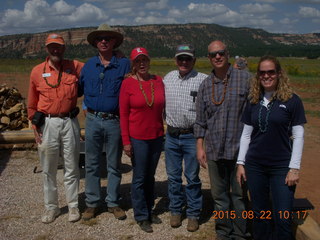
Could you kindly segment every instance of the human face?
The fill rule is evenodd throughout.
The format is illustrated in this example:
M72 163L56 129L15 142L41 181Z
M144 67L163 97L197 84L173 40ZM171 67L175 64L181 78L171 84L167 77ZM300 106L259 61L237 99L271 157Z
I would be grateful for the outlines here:
M150 65L150 60L147 56L143 55L140 55L134 59L133 63L133 67L138 74L142 76L148 74L149 69Z
M95 42L99 52L104 53L111 53L115 44L115 39L110 37L111 36L105 35L101 35L96 37Z
M228 62L229 58L227 50L225 45L220 41L213 41L208 47L208 57L214 69L216 70L228 68Z
M182 77L186 75L193 69L196 59L188 55L180 55L175 58L176 60L176 64L178 68L179 72Z
M55 43L52 43L46 46L46 50L49 56L50 61L54 64L57 63L61 62L63 59L64 54L65 50L65 47L66 46Z
M265 91L275 91L277 87L278 81L278 73L277 73L275 64L271 61L268 60L261 62L259 68L258 76L260 80L260 82Z

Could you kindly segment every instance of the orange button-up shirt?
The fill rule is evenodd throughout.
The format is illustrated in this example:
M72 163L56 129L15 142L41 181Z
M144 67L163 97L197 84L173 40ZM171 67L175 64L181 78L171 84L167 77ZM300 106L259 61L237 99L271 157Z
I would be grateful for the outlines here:
M28 117L31 121L36 111L42 112L46 114L54 114L67 113L76 107L78 92L78 81L82 67L83 67L84 63L74 60L63 60L62 65L63 73L62 71L61 81L58 87L51 87L58 83L59 71L49 65L48 57L46 61L34 67L30 76L30 80L28 100Z

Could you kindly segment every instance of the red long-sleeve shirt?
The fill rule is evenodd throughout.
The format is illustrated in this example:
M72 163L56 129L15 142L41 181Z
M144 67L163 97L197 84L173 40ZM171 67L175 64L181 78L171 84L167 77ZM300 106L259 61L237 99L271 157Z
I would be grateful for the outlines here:
M139 81L131 77L125 79L122 84L120 92L120 123L122 139L124 145L130 144L130 137L141 140L147 140L156 138L164 135L163 120L163 113L165 102L165 95L163 82L161 76L155 76L155 78L150 80L141 82L143 89L146 94L149 104L152 98L151 83L152 81L154 85L154 104L150 107L147 105L146 100L139 86Z

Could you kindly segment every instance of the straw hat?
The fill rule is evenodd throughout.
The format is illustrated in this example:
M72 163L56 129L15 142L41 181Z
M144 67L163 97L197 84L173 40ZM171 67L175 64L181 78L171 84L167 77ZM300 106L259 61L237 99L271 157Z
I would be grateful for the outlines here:
M123 40L123 35L119 32L113 30L109 25L105 24L101 24L98 28L99 29L95 30L88 34L87 39L87 40L92 46L96 47L95 40L98 36L102 35L105 36L109 36L115 39L116 41L114 48L116 48L120 46L122 44Z

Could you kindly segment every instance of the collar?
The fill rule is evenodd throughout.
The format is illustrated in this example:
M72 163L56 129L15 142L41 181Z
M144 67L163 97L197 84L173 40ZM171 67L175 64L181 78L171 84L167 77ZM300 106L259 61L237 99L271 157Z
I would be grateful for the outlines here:
M190 72L183 77L180 75L179 70L178 71L178 78L181 80L186 80L193 76L195 76L197 72L196 72L193 68Z
M119 66L119 62L117 58L114 56L112 56L112 57L109 64L106 68L118 67ZM99 55L94 56L96 57L95 62L96 60L96 66L102 66L104 67L103 63L102 65L99 57Z
M224 83L225 80L229 80L231 75L232 75L232 73L234 69L229 62L229 67L227 71L226 76L224 79L219 79L217 76L216 78L215 71L213 68L211 75L212 78L215 84L220 83Z
M51 70L55 70L59 71L59 69L55 69L51 64L49 60L50 59L48 55L45 60L46 67L47 65L50 69ZM65 65L65 61L67 60L63 59L61 65Z

